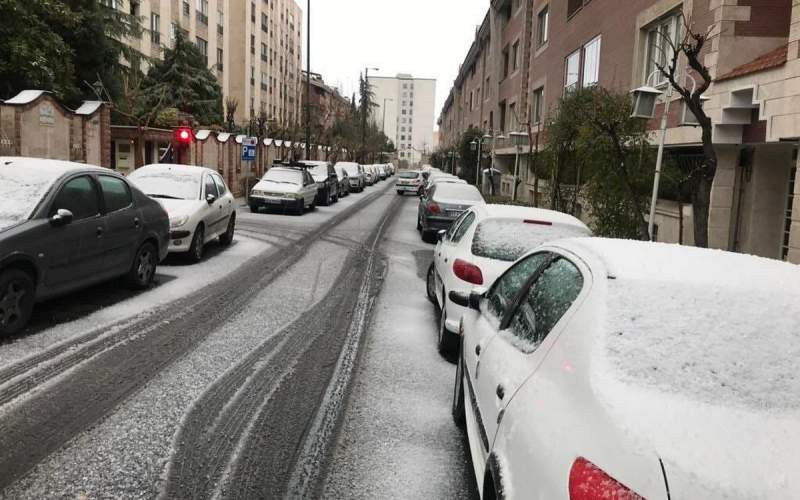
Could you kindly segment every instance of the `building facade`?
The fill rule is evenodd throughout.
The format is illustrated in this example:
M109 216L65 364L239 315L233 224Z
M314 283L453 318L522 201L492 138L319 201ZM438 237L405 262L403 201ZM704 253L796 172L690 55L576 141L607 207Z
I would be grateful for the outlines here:
M351 108L351 101L340 94L339 90L326 84L321 74L311 73L310 90L310 103L311 125L313 137L312 142L316 143L320 135L331 129L336 122L345 118ZM303 70L302 75L301 104L301 113L305 113L306 83L307 73Z
M287 127L298 124L301 120L300 109L301 76L302 68L303 12L295 0L102 0L115 8L128 10L142 19L145 30L141 38L125 40L147 57L160 58L165 47L171 47L179 30L205 54L210 69L216 74L225 99L231 98L237 101L236 122L245 122L264 109L276 126Z
M434 79L415 78L408 74L399 74L395 77L379 77L369 76L368 81L374 94L374 101L377 105L373 110L371 118L391 141L396 145L398 161L406 161L411 164L418 164L434 149L434 134L436 82Z
M531 130L533 136L546 140L545 119L564 93L575 87L597 85L625 93L646 84L665 90L666 84L655 69L669 50L666 39L676 40L685 31L684 18L694 32L713 34L701 55L713 78L705 108L713 123L713 136L719 164L713 188L709 224L710 246L800 263L800 203L793 202L800 191L800 183L795 183L800 135L800 0L493 0L439 117L442 145L451 144L472 125L500 135ZM676 98L670 104L666 141L668 154L681 163L698 160L700 128L681 125L681 102ZM691 208L662 200L656 208L662 241L692 242L684 236L692 223ZM494 141L495 166L505 173L502 191L509 195L516 150L507 139ZM534 178L527 170L527 159L522 159L520 198L533 199ZM690 72L682 59L677 73L691 87ZM671 230L679 218L682 231ZM657 119L663 110L663 105L657 109Z

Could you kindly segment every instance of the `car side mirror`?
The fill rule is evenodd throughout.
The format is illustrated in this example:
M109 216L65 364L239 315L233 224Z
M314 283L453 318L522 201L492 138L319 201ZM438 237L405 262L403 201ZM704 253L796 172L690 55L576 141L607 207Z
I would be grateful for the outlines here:
M73 221L74 217L73 213L69 210L65 209L58 209L54 215L50 217L50 223L55 227L61 227L69 224Z
M209 205L213 204L217 199L217 197L216 196L212 194L208 194L206 197L206 200Z
M446 230L439 230L437 233L438 242L443 240L446 233Z

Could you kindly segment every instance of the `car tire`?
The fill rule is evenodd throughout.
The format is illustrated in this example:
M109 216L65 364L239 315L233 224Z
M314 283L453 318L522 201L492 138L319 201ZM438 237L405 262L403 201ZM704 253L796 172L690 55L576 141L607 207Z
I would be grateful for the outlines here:
M0 273L0 337L16 334L26 326L31 316L35 300L35 286L34 281L30 274L20 269L10 269Z
M436 231L426 230L422 229L422 241L426 243L435 243L436 241Z
M455 342L457 339L456 335L447 330L446 326L447 314L446 306L447 300L444 289L442 289L442 294L443 298L442 302L439 326L438 338L437 345L438 351L445 359L450 359L455 351Z
M421 215L418 215L416 228L418 232L422 230Z
M259 211L259 205L252 203L250 204L249 205L250 211L253 213L258 213Z
M323 196L320 197L320 206L328 206L330 203L330 191L325 191L327 192L323 192Z
M397 192L397 196L398 195L402 196L403 194L403 192L398 190Z
M305 204L304 200L299 200L295 209L295 214L301 216L305 213Z
M188 256L191 261L196 263L202 261L204 252L204 238L205 234L204 227L201 223L195 230L194 233L188 254Z
M145 242L139 248L136 253L130 269L126 277L126 281L129 288L136 290L142 290L148 288L152 282L155 275L158 261L158 253L154 244L150 242Z
M465 405L464 376L463 363L463 358L461 355L461 350L459 345L459 353L456 365L456 369L451 406L451 414L454 422L457 427L462 430L466 428Z
M229 219L228 225L225 233L222 234L219 238L220 243L225 246L229 246L233 241L234 237L236 217L235 213L232 213Z
M435 294L435 288L436 284L435 277L435 266L432 262L428 269L426 276L426 294L429 301L438 307L438 303L437 298Z

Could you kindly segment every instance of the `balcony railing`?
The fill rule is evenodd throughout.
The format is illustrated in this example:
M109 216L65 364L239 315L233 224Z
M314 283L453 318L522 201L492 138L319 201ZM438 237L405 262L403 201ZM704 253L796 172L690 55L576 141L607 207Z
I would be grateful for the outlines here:
M205 14L197 10L196 14L197 20L202 23L206 25L208 25L208 16Z

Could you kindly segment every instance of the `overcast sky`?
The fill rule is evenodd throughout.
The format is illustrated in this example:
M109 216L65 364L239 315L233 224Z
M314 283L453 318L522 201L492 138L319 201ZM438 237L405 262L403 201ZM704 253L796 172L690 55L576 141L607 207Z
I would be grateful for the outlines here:
M311 0L311 72L321 73L328 84L341 88L345 96L350 96L357 88L359 74L366 67L377 67L381 71L369 73L384 76L394 76L398 73L410 73L416 77L437 79L437 96L434 116L438 117L440 111L474 36L488 9L489 0ZM307 0L296 0L306 15ZM303 63L305 68L305 51Z

